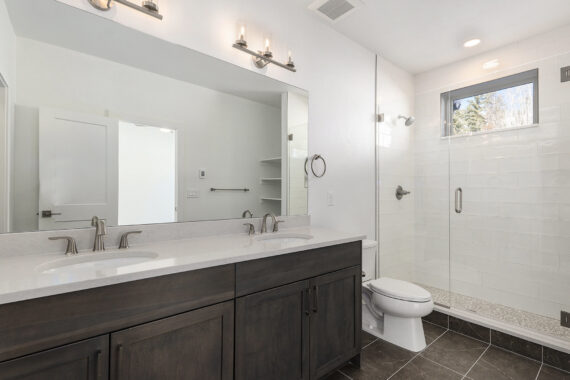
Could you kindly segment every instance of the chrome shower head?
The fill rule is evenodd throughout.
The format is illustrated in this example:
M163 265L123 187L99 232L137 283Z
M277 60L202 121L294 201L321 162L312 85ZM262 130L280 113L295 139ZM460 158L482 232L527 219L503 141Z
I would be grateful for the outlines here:
M399 119L404 119L405 121L405 126L412 126L415 122L415 117L411 116L407 117L403 115L399 115L398 118Z

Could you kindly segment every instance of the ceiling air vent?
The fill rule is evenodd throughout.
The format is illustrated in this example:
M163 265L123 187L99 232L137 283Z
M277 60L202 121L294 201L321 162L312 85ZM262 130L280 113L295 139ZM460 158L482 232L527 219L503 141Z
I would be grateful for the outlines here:
M313 10L322 17L326 19L330 22L337 22L345 17L357 8L363 4L358 0L316 0L310 6L309 4L309 9Z

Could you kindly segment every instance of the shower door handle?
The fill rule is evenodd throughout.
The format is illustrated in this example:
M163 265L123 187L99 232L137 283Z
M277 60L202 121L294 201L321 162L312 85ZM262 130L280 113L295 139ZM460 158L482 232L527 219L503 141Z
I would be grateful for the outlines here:
M457 213L461 213L462 211L462 201L463 197L462 194L462 190L459 186L455 191L455 212Z

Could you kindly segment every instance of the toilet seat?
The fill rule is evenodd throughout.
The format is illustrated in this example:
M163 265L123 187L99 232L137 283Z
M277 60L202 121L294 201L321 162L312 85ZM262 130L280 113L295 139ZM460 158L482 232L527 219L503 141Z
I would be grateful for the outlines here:
M388 297L404 301L422 303L431 301L431 294L426 290L414 284L409 282L385 277L378 279L369 282L369 288L375 293Z

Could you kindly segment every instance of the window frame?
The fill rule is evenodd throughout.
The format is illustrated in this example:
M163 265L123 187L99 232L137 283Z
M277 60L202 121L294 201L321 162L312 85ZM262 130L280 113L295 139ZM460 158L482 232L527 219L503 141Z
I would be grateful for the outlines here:
M457 100L463 99L527 84L533 84L533 125L539 124L539 70L538 68L484 82L446 92L441 94L441 138L468 136L475 134L491 133L499 131L506 131L528 126L528 125L506 128L499 128L487 131L472 133L474 134L452 134L452 126L453 114L452 105Z

